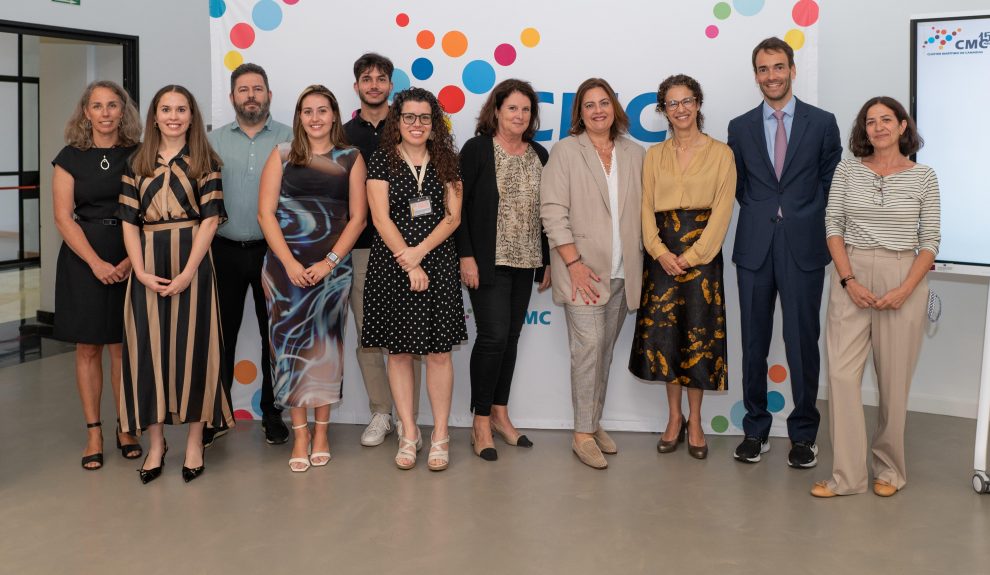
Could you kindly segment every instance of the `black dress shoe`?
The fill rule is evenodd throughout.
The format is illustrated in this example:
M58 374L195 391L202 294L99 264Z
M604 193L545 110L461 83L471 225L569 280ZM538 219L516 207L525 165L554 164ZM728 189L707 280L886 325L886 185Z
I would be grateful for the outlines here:
M121 443L119 436L122 433L119 419L117 420L116 435L117 433L116 444L117 448L121 451L121 455L126 459L137 459L143 455L143 450L140 444L129 444L125 445Z
M289 437L289 431L281 416L279 411L274 413L264 414L262 420L262 427L265 434L266 442L271 445L277 445L286 443Z
M219 438L228 433L230 428L225 426L216 428L205 427L203 431L203 447L207 448L213 445L214 441Z
M203 449L203 464L195 468L190 468L183 465L181 472L183 478L186 483L189 483L204 473L205 469L205 446Z
M166 442L160 461L159 466L147 470L142 467L142 468L138 470L142 484L146 484L158 478L162 473L166 454L168 449ZM147 461L147 456L144 460Z
M102 451L89 455L81 457L81 464L84 470L94 471L102 468L104 463L103 452ZM98 421L98 422L85 424L88 429L101 427L102 423ZM102 435L101 437L101 444L102 442Z

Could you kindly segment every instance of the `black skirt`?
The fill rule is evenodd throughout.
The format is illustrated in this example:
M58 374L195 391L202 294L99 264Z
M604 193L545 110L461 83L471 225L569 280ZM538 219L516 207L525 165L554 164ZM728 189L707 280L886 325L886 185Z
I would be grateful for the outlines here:
M57 261L54 338L67 342L99 345L121 343L123 336L123 320L126 282L105 285L96 278L88 264L77 255L63 241ZM78 222L91 246L102 259L115 265L126 257L120 225L108 226L98 223L79 220Z
M681 276L671 276L649 254L645 254L643 290L637 318L629 366L631 373L640 379L677 384L692 388L723 391L727 388L727 353L723 283L723 259L720 251L711 262L691 268ZM711 210L675 210L656 213L656 221L664 246L679 256L698 240L710 217Z

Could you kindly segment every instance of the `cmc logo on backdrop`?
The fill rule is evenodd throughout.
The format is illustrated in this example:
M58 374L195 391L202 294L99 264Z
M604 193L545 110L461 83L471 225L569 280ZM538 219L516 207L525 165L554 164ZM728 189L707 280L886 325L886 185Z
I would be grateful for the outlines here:
M963 52L968 54L981 53L990 47L990 31L981 32L977 36L969 38L961 37L962 28L948 29L937 26L932 26L921 47L931 54L937 54L942 53L946 54Z
M505 69L516 62L519 52L513 40L498 43L491 52L491 62L485 59L474 59L464 64L461 74L461 86L450 84L442 87L437 94L439 102L447 113L453 115L463 111L466 99L465 90L474 94L487 94L495 86L497 75L495 65ZM666 138L666 130L650 130L642 125L641 118L643 110L656 106L655 92L646 92L631 99L625 108L630 120L629 136L644 142L660 142ZM411 61L408 74L404 69L396 68L393 73L393 94L411 86L410 72L415 80L426 81L432 77L436 69L436 63L427 56L420 56ZM570 113L575 94L537 91L539 102L545 104L559 104L560 118L556 136L563 137L568 134L571 124ZM440 43L442 55L454 61L468 53L469 37L461 30L451 30L441 34ZM537 47L541 40L539 31L532 26L521 31L517 40L521 48L532 49ZM437 35L431 30L424 28L417 32L415 39L417 47L425 51L431 50L436 45ZM539 141L551 141L554 137L554 128L539 130L533 139ZM395 18L396 25L401 28L409 27L412 21L407 13L400 13Z
M551 311L547 310L528 310L524 320L527 325L551 325Z

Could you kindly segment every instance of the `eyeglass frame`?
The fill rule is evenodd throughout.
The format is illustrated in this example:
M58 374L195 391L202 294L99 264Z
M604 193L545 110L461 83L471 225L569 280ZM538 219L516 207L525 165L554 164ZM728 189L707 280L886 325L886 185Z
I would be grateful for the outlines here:
M422 114L404 113L400 113L399 117L402 123L410 126L415 124L417 119L422 126L432 126L432 114Z
M681 100L674 100L664 101L662 109L673 111L684 105L685 109L694 108L698 105L698 98L694 96L690 96Z

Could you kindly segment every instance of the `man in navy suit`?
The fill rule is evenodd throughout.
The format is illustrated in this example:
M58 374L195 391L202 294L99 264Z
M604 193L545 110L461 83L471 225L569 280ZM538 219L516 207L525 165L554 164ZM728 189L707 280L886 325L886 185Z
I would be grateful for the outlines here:
M740 462L755 463L769 450L768 436L773 418L767 408L768 357L777 295L781 302L784 340L794 406L787 420L788 434L792 444L787 463L796 468L813 468L817 463L816 437L820 418L816 405L820 364L819 344L820 326L819 316L825 268L831 259L826 244L824 217L831 179L842 154L839 133L834 115L794 98L791 83L796 76L792 47L776 37L763 40L753 51L752 60L756 81L765 99L759 106L729 122L727 143L734 152L738 174L736 196L740 208L732 260L736 264L740 301L744 404L747 412L743 422L745 438L733 454Z

